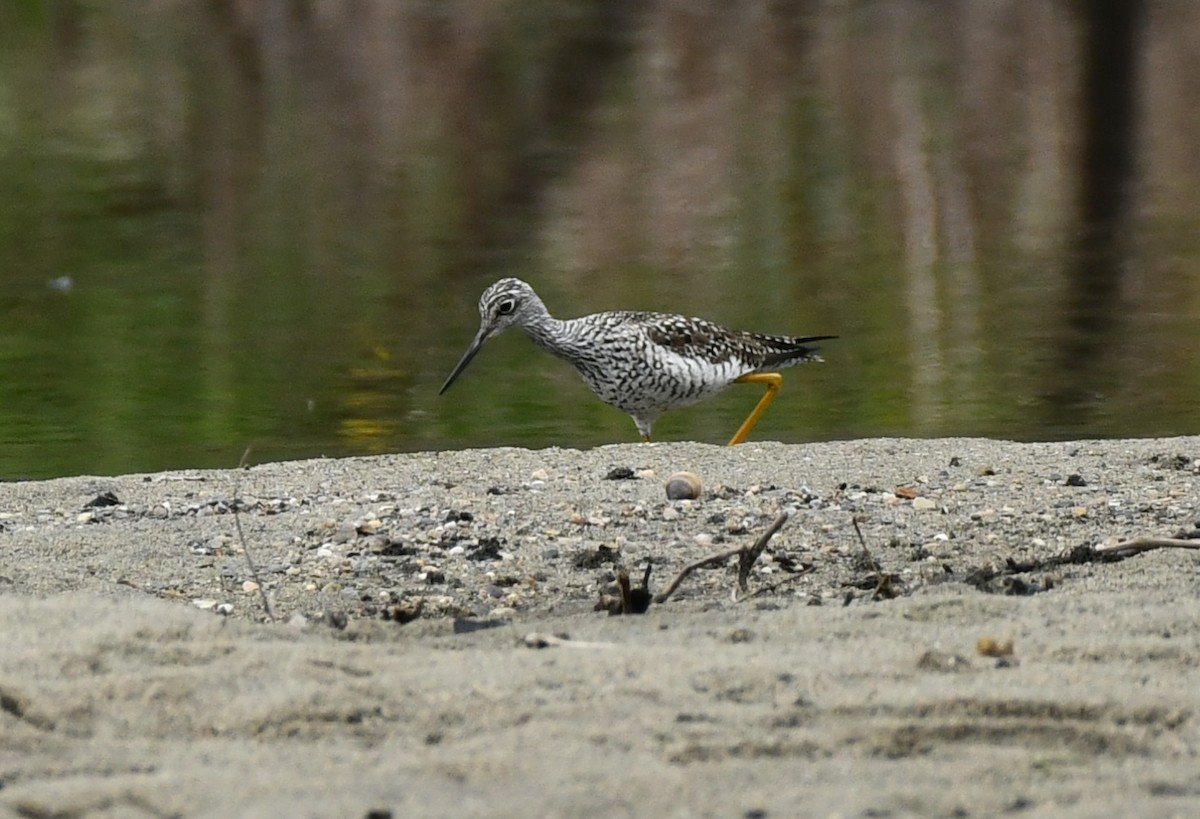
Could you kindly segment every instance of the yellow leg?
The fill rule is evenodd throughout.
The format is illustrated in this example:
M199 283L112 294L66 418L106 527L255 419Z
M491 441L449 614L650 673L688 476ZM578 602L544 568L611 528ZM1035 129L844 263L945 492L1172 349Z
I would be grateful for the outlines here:
M765 383L766 391L750 414L737 431L729 442L729 447L741 443L778 392L782 382L782 376L778 373L769 372L765 373L751 373L737 378L734 383Z
M641 438L641 442L646 443L650 442L650 437L646 435L642 435Z

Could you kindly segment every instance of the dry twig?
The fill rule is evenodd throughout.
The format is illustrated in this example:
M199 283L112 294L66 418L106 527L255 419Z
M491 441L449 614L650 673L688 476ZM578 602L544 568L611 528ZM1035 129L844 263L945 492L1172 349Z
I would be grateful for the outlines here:
M883 572L880 565L869 549L860 528L858 520L856 516L851 520L865 556L871 565L876 578L876 585L872 593L872 600L895 598L897 593L892 584L894 576L892 574Z
M234 487L233 512L236 530L248 565L251 577L257 586L265 612L271 621L276 621L276 616L248 544L240 520L239 508L240 504L240 484L241 472L244 468L251 449L247 447L238 466L238 474Z
M556 647L583 649L605 649L614 648L615 644L607 642L591 641L578 641L572 640L568 637L538 632L530 632L523 637L522 642L525 647L537 649Z
M745 592L750 571L768 542L779 530L790 517L789 513L784 512L777 518L763 535L751 546L732 549L698 560L684 567L660 594L654 596L654 602L660 604L666 601L688 575L698 569L723 562L734 556L739 557L738 585L741 590Z
M1094 551L1101 554L1114 553L1135 553L1160 548L1200 549L1200 539L1169 538L1146 536L1140 536L1112 544L1104 544L1095 546Z
M765 548L769 540L780 530L790 517L789 512L782 512L761 537L748 549L742 551L739 555L738 586L742 592L747 592L749 575L753 566Z

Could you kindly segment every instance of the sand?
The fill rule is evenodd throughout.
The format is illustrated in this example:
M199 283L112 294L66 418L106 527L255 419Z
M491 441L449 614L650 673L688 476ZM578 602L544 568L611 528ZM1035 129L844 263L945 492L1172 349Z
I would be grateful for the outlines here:
M1108 561L1087 548L1137 536L1186 534L1200 523L1200 438L1034 444L970 440L872 440L793 446L753 443L730 449L692 444L621 445L586 451L504 449L268 464L246 469L0 484L0 816L402 817L413 816L1190 816L1200 800L1200 551L1163 548ZM783 513L790 515L739 591L733 563L693 572L669 600L640 615L612 616L593 609L622 565L639 581L649 560L653 593L692 560L752 543ZM696 472L705 488L697 501L666 501L662 481L677 468ZM277 619L266 616L259 582Z

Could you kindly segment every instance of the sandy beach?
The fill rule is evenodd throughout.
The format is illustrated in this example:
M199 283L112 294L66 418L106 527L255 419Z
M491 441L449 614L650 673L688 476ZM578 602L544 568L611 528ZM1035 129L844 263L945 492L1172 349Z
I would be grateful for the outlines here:
M1200 800L1200 550L1095 551L1132 538L1189 536L1200 524L1200 438L1024 444L973 439L871 440L802 445L621 444L587 451L498 449L266 464L242 469L0 484L0 817L793 816L1191 816ZM690 562L753 545L786 514L739 589L736 556L688 574L669 599L640 614L610 616L621 568L656 595ZM695 500L667 500L663 481L679 469L695 473L703 487Z

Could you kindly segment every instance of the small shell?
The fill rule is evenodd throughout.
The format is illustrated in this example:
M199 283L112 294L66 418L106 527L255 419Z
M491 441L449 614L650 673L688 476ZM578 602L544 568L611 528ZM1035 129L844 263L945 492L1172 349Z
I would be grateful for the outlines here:
M698 498L701 491L701 481L695 474L688 472L676 472L669 476L665 484L666 497L670 500L688 500Z
M977 641L976 648L978 653L983 656L998 658L1008 657L1013 655L1014 651L1014 641L1010 638L1001 640L988 636L981 636Z

